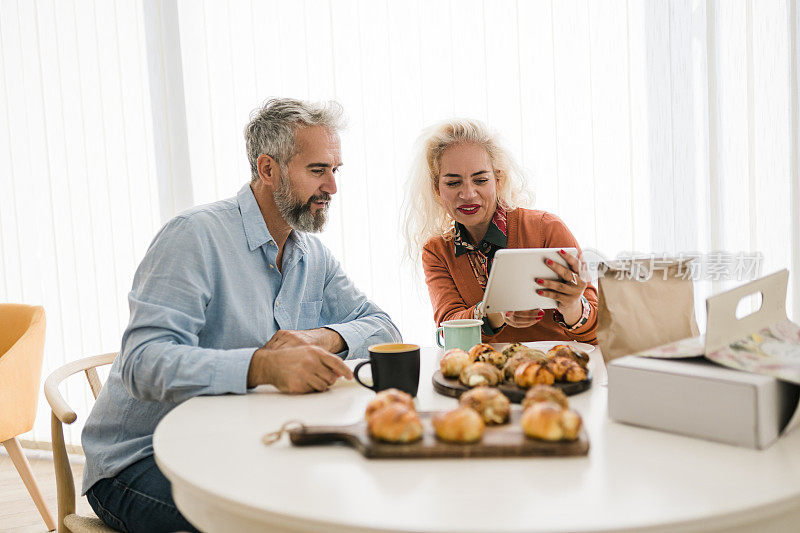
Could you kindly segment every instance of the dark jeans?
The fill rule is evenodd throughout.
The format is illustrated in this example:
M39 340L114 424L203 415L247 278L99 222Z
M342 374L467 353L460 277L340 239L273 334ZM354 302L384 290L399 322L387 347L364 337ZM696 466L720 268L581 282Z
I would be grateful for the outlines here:
M100 519L111 527L124 532L150 532L199 531L184 518L176 507L171 494L171 484L157 467L154 457L150 456L131 465L112 478L103 479L94 484L87 492L88 501Z

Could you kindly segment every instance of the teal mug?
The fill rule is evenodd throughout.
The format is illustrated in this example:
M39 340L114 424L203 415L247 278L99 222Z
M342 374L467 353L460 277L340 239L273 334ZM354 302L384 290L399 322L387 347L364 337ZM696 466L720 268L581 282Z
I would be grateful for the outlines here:
M475 319L457 319L442 322L440 327L436 329L436 342L438 346L447 350L458 348L467 351L475 345L482 342L481 331L482 321Z

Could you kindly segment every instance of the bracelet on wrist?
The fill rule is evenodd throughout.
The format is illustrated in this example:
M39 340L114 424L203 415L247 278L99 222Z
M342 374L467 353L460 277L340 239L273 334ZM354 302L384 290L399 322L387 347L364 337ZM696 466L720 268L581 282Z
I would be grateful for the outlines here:
M582 294L580 300L582 308L582 312L580 317L576 323L570 326L565 322L562 314L557 309L553 313L553 318L555 322L565 330L570 331L578 329L588 322L591 310L591 306L583 294Z

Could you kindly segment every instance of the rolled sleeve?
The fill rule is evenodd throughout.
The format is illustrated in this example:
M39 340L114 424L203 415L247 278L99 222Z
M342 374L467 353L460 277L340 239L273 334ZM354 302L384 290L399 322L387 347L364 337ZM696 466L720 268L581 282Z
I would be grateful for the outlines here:
M227 350L222 356L217 358L216 363L216 367L211 384L210 390L210 394L215 395L226 394L230 393L235 394L244 394L247 390L247 375L253 355L258 348L253 347L233 350Z
M347 347L344 351L337 354L344 359L350 359L360 357L366 357L366 337L352 324L334 324L325 326L335 331L341 335Z
M346 359L350 354L358 352L364 346L365 338L363 334L361 334L353 324L331 324L324 327L337 332L343 339L347 347L344 351L338 354L341 357Z

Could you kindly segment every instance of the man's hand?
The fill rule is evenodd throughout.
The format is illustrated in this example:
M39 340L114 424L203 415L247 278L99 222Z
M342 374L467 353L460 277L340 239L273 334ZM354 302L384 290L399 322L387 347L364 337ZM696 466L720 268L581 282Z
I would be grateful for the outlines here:
M251 360L247 378L247 387L253 387L263 384L272 384L282 392L295 394L326 390L340 377L352 380L353 374L340 358L319 347L306 345L304 346L270 349L266 346L256 351Z
M345 350L347 346L343 338L334 330L327 328L320 328L309 330L278 330L263 348L269 349L275 349L304 346L317 346L332 353L338 353Z

